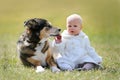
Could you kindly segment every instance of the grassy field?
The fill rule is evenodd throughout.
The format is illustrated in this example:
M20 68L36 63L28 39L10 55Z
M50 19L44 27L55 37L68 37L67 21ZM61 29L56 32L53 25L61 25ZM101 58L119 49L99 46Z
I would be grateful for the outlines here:
M0 0L0 52L0 80L120 80L120 0L78 0L74 1L70 0L58 0L60 1L54 0ZM65 29L65 23L66 17L72 13L76 13L81 15L83 19L83 31L89 36L91 43L92 46L95 47L97 53L103 57L103 63L104 69L102 70L96 70L84 72L85 71L61 72L57 74L53 73L48 69L44 72L39 74L35 73L34 69L30 68L27 68L22 65L18 57L16 49L16 43L18 38L23 31L24 29L23 25L24 21L30 18L36 18L34 17L44 18L48 20L55 26L59 26L62 30Z

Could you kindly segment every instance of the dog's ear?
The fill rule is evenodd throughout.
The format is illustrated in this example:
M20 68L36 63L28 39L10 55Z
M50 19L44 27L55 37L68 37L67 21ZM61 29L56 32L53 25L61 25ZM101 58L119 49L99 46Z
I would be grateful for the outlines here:
M36 27L36 29L42 30L46 25L47 27L47 20L40 18L34 18L34 19L38 24Z
M30 28L28 29L33 29L37 26L35 25L39 25L38 24L35 19L30 19L24 22L24 26Z

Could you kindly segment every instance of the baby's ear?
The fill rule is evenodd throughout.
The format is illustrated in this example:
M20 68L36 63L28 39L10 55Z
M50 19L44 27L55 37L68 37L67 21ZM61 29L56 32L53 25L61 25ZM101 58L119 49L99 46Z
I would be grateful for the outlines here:
M84 27L81 25L80 28L81 29Z

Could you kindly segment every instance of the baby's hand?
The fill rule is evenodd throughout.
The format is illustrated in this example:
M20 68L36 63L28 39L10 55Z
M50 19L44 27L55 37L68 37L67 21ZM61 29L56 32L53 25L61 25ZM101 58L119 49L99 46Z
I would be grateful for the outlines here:
M62 40L62 36L60 35L59 35L55 37L55 42L57 43L61 43L62 42L61 38Z

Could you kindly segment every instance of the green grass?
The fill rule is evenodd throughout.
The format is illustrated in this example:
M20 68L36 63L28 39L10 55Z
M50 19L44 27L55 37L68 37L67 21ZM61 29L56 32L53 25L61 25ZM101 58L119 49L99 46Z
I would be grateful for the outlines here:
M74 1L66 0L58 0L60 1L54 0L32 0L34 1L26 0L19 0L21 1L15 0L0 0L0 52L0 80L52 80L120 80L120 57L119 59L120 53L120 26L119 28L120 22L120 1L118 0L78 0ZM66 17L73 13L77 13L81 15L84 21L83 24L83 31L89 36L91 43L92 46L95 47L97 53L103 57L103 63L104 69L102 70L97 70L89 71L83 72L85 71L78 72L80 71L66 72L61 72L57 74L53 73L48 68L45 72L41 73L35 73L35 70L31 68L27 68L22 65L18 57L16 49L16 43L18 38L23 31L24 30L23 23L26 20L30 18L38 17L47 19L55 26L59 26L62 30L65 29L65 23Z

